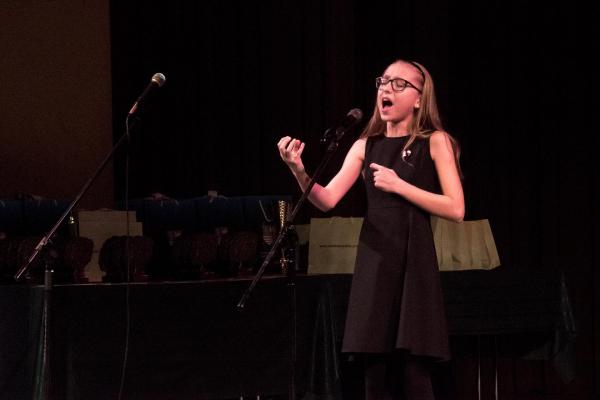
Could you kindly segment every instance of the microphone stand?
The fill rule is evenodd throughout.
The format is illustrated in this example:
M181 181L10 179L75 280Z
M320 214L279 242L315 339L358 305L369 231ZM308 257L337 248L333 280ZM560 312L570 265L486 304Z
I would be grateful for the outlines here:
M51 294L53 285L52 250L46 250L46 246L52 243L52 239L60 226L80 201L87 192L94 181L96 180L122 143L129 140L129 132L135 125L136 118L130 126L129 121L130 113L127 118L127 130L116 143L105 158L100 164L92 175L83 186L75 198L48 232L42 238L36 246L25 264L21 266L17 273L13 276L16 282L20 282L34 261L42 251L49 253L45 258L44 287L41 341L42 341L41 358L42 369L40 372L39 379L35 386L34 399L51 399L53 396L51 384L51 374L52 370L50 361L51 359L50 347L51 301Z
M331 130L327 130L324 136L324 140L331 140L328 146L324 157L310 180L306 189L295 206L292 212L281 228L277 237L250 285L243 294L237 305L238 311L243 312L246 304L256 285L262 278L266 269L282 242L285 240L290 241L288 235L292 233L295 229L292 223L311 192L312 188L337 149L340 141L346 131L342 130L330 136ZM288 380L288 400L296 400L296 343L297 339L296 320L296 301L295 266L286 268L286 279L289 290L290 306L290 358Z

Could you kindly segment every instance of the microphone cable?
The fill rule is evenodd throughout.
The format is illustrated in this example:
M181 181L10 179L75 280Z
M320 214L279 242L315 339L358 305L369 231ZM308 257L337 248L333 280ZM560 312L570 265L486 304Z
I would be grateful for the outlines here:
M125 292L125 342L118 397L118 400L122 400L124 391L127 365L128 361L131 326L131 313L130 290L130 238L131 234L130 229L129 200L129 177L130 173L129 169L130 157L130 118L132 114L128 114L126 121L126 144L127 146L125 158L125 187L124 206L126 214L126 222L125 255L126 260L125 265L126 269Z
M152 77L151 81L130 110L125 121L126 128L125 133L127 146L125 164L125 181L124 206L126 214L126 228L125 249L124 254L126 259L125 263L126 275L125 283L126 287L125 292L125 318L126 322L125 331L125 341L123 359L120 382L119 387L118 400L122 400L125 387L126 373L128 361L131 327L131 284L130 257L130 249L131 237L129 207L130 149L130 131L135 122L140 120L136 115L138 107L149 93L164 85L166 78L162 73L155 73ZM135 117L132 124L130 120L132 116Z

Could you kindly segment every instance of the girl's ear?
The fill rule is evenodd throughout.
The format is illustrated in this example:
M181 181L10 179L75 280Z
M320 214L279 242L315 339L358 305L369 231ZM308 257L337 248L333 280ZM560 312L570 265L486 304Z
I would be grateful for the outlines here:
M414 105L414 108L420 108L420 106L421 96L419 96L416 101Z

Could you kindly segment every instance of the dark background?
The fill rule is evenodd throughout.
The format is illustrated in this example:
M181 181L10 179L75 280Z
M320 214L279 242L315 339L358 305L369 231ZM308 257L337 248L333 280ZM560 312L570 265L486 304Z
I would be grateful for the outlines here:
M200 2L170 1L157 5L140 1L115 1L98 6L74 1L9 1L0 5L3 26L1 63L5 79L0 81L2 156L0 161L1 197L25 190L47 197L71 199L109 147L108 143L123 134L126 113L156 71L166 74L167 81L141 114L142 123L132 137L130 196L141 198L157 191L176 198L200 196L213 189L226 196L265 194L299 194L296 183L278 157L275 146L280 136L293 135L307 142L304 159L308 170L313 172L323 154L318 142L325 128L338 124L350 108L359 107L369 116L375 99L374 79L397 57L423 62L435 79L440 108L448 130L461 142L467 219L489 218L504 269L564 270L578 325L577 378L568 385L559 384L546 363L510 361L502 366L513 379L515 397L530 398L597 398L600 394L600 362L599 181L595 156L599 145L596 112L598 32L592 11L575 2L547 4L523 1L316 1L290 2L270 1L233 3L211 0ZM110 169L88 199L90 204L106 204L124 197L124 156L120 153L115 161L113 186ZM365 205L360 182L330 215L361 215ZM324 184L335 173L357 133L348 136L323 177ZM322 215L309 206L302 218Z

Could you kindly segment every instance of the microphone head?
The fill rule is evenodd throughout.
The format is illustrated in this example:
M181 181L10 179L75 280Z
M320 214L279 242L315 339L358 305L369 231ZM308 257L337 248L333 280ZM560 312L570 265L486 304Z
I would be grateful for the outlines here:
M357 122L358 122L362 119L363 115L363 113L360 109L356 108L354 108L348 112L347 116L352 118L353 119Z
M344 119L341 126L338 127L335 132L338 140L340 139L345 132L349 130L353 127L358 123L359 123L363 116L363 112L360 109L356 108L349 111Z
M160 87L165 83L166 79L166 77L161 73L155 73L152 77L151 81L155 83Z

